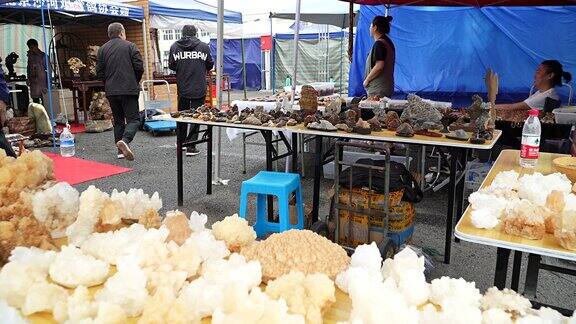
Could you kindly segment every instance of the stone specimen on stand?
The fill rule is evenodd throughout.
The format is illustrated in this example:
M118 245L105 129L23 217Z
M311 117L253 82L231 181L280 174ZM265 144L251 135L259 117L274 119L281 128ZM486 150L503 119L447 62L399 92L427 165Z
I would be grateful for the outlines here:
M339 116L337 115L339 114L334 114L326 115L325 113L325 119L331 123L333 125L339 124L341 121Z
M333 124L326 120L321 120L318 122L312 122L307 125L307 128L310 129L322 131L337 131L337 129Z
M448 138L463 141L467 141L469 138L468 134L463 129L459 129L455 131L448 134L446 134L446 138Z
M438 110L429 103L425 101L417 95L411 94L407 98L408 102L407 107L403 111L401 115L401 121L407 121L412 120L422 122L427 122L440 123L442 115Z
M86 132L92 133L97 132L101 132L114 128L112 123L113 117L110 105L106 97L105 92L95 92L92 96L92 100L89 107L89 119L85 122Z
M318 108L318 93L313 87L308 85L303 85L300 94L299 106L305 115L315 114Z
M344 131L348 133L352 132L353 130L353 128L348 126L348 125L344 123L339 123L341 124L336 124L335 127L339 130Z
M383 127L386 127L387 121L387 113L385 109L380 109L379 107L378 109L374 109L373 111L375 115L375 116Z
M398 115L395 111L389 111L386 116L386 121L385 123L388 130L395 130L399 127L401 123L400 118Z
M80 73L80 69L86 67L86 66L79 58L75 57L70 57L67 62L71 71L75 74L77 75Z
M359 116L355 110L349 109L351 110L347 110L345 114L346 122L347 124L351 124L350 123L354 124L358 121L359 117Z
M401 125L397 127L396 134L397 136L406 137L413 137L414 135L414 131L411 125L407 123L402 123Z
M303 121L303 117L301 113L297 112L294 112L290 114L289 118L294 120L298 123L301 123Z
M377 132L382 130L382 126L377 117L375 115L374 117L370 119L367 121L369 124L372 131L376 131Z
M307 127L309 123L317 122L319 121L318 117L314 114L310 114L312 115L307 115L304 119L303 123L305 124L303 125Z
M96 77L97 54L100 47L101 46L94 45L90 45L88 46L87 47L87 64L89 71L89 73L91 77Z
M353 128L353 132L356 133L364 135L367 135L371 133L371 127L369 123L360 118L356 123Z
M299 122L296 120L292 118L291 118L286 122L286 126L294 126L298 124Z
M483 110L482 106L483 102L482 98L477 94L472 95L472 102L471 106L466 109L466 113L467 113L470 119L470 124L475 124L477 118L482 114Z
M258 118L253 115L252 115L248 117L241 122L243 124L254 125L258 126L263 124L262 123Z
M334 114L337 115L340 113L342 104L342 99L338 97L333 100L328 101L325 107L325 114L332 115Z
M276 127L283 127L287 125L287 121L289 120L283 118L279 118L281 119L276 120Z
M269 121L273 120L273 117L270 115L265 113L261 113L259 117L260 121L264 124L268 122Z

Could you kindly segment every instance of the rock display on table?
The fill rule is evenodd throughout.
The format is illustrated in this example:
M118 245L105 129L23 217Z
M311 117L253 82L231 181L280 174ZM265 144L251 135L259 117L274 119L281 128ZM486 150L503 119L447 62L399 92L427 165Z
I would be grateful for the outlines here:
M332 100L328 101L325 107L325 114L332 115L336 115L340 114L342 103L342 99L338 97Z
M354 110L350 109L345 112L345 115L346 123L349 124L351 123L354 124L359 120L359 116L357 112Z
M414 131L411 125L407 123L403 123L397 127L396 134L397 136L406 137L413 137L414 135Z
M442 115L438 110L429 103L424 101L418 96L413 94L409 94L407 98L408 102L407 107L403 111L400 117L402 121L410 121L427 122L440 123Z
M465 110L470 119L469 125L473 132L474 133L473 138L479 139L482 138L486 140L492 139L495 126L495 116L493 116L490 107L491 103L485 103L479 95L475 94L472 98L473 102L470 107Z
M441 123L443 128L439 131L442 133L449 133L449 127L452 123L456 121L453 117L452 112L451 114L451 109L445 109L442 113Z
M90 133L99 133L110 130L114 127L113 126L112 120L106 119L102 120L89 120L85 122L85 132Z
M306 127L311 123L317 122L319 121L318 117L314 114L310 115L308 115L305 117L303 122L305 127Z
M369 124L372 131L376 131L377 132L382 131L382 126L377 117L375 115L374 117L370 119L367 121Z
M443 135L439 133L427 130L428 129L421 129L423 130L414 131L414 134L419 135L431 137L442 137Z
M80 71L80 69L86 67L86 66L79 58L75 57L70 57L67 62L71 71L76 75L79 75Z
M291 118L286 122L286 126L294 126L298 124L299 122L296 120L292 118Z
M325 119L331 123L333 125L339 124L341 122L340 118L338 114L331 114L327 116L325 114Z
M367 135L371 133L371 127L369 123L360 118L356 123L353 128L353 132L356 133L364 135Z
M241 122L242 124L253 125L259 126L263 124L262 123L258 118L253 115L249 116Z
M399 127L401 123L399 115L394 111L389 111L386 116L385 124L387 129L390 130L395 130Z
M313 87L308 85L304 85L301 90L300 95L299 105L305 116L315 114L318 108L318 93Z
M87 64L89 73L91 77L96 77L97 54L100 47L101 46L94 45L91 45L87 46Z
M92 100L89 107L89 120L112 120L113 116L111 108L107 98L105 92L94 92L92 96Z
M445 135L446 137L446 138L458 140L463 141L468 141L470 137L468 135L463 129L459 129L455 131Z
M341 124L336 124L335 126L338 130L343 131L349 133L353 131L353 128L348 126L346 123L339 123Z
M321 120L317 122L312 122L308 124L307 123L307 128L310 129L322 131L337 131L337 129L333 124L326 120Z
M476 123L476 119L483 113L483 107L482 109L483 102L482 98L477 94L472 95L472 102L471 106L466 109L466 113L467 113L470 119L470 124L474 124Z
M376 117L384 129L386 127L387 121L387 113L385 109L381 109L377 108L379 109L374 109L373 111Z
M36 128L35 124L34 119L26 116L24 117L14 117L6 122L6 124L9 130L10 134L20 134L24 136L30 136L36 133Z

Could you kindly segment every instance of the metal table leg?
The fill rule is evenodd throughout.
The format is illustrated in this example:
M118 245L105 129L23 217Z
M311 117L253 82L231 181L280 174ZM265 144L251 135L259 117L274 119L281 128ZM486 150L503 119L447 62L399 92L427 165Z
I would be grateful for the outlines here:
M209 196L212 192L212 166L213 154L212 150L213 126L207 126L206 134L207 138L207 187L206 192Z
M266 144L266 171L273 171L273 159L272 152L274 148L272 142L272 131L265 130L267 131L262 131L263 136ZM268 221L272 222L274 219L273 196L269 195L267 197L267 203Z
M323 136L316 136L315 143L316 141L315 154L315 161L314 184L313 193L312 216L311 223L313 224L318 221L319 207L320 184L320 180L322 169L322 162L323 156L322 151L323 145L322 140L323 142Z
M449 265L451 254L451 243L453 231L453 224L455 195L457 184L457 169L459 148L452 148L450 151L451 156L450 161L450 179L449 184L448 203L447 218L446 223L445 244L444 263Z
M541 256L536 254L528 254L528 262L526 276L525 280L524 295L526 298L533 299L536 297L537 286L541 259Z
M177 123L177 141L176 145L177 159L177 202L178 206L183 206L183 157L182 148L183 134L187 126L182 123Z
M246 134L244 133L242 133L242 152L243 162L242 167L243 165L242 172L244 174L246 174Z
M497 248L497 255L495 271L494 278L494 286L501 290L506 287L506 283L508 267L510 253L511 251L507 249L501 248Z
M292 151L291 162L291 170L294 174L298 172L298 134L296 133L292 133L291 138L291 147Z
M458 181L456 189L456 222L457 224L462 216L464 200L464 190L465 178L463 175ZM460 155L461 165L464 171L467 162L468 154L468 149L463 149ZM455 238L455 242L460 242L461 239Z
M519 286L520 274L522 259L522 253L519 251L514 251L513 264L511 282L511 289L515 291L518 291Z

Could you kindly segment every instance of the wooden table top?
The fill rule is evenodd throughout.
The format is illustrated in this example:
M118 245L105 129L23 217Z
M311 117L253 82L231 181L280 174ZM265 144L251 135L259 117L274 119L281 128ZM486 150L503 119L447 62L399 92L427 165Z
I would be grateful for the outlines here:
M499 225L493 229L480 229L473 226L471 220L471 207L469 206L456 226L455 233L456 237L466 241L530 253L548 256L563 259L576 261L576 252L567 250L560 246L552 234L545 234L544 238L540 240L531 240L516 236L507 234L501 231ZM531 174L535 172L546 174L557 172L552 162L556 157L567 156L562 154L544 153L540 153L538 164L534 169L521 168L518 161L520 151L516 150L503 150L487 175L480 188L484 188L490 185L497 174L503 171L516 170L520 175L527 174Z
M493 139L483 144L473 144L466 141L460 141L451 139L444 137L433 137L420 135L416 135L412 137L401 137L396 135L394 131L385 130L378 132L373 132L369 135L365 135L340 131L333 131L331 132L308 129L302 124L294 126L276 127L272 127L242 124L238 124L218 122L204 121L192 118L174 118L167 116L155 116L154 119L213 126L257 130L284 131L312 135L374 141L394 142L399 143L436 146L452 147L474 149L487 150L492 149L502 133L500 130L495 130Z

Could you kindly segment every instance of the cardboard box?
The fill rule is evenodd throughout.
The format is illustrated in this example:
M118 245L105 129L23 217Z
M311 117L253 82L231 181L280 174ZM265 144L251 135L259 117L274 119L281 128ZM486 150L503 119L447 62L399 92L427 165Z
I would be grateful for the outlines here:
M383 228L384 222L383 216L371 215L363 214L342 209L337 212L340 221L339 236L340 242L349 246L354 247L360 244L364 244L374 241L378 243L382 242L384 238L384 232ZM413 223L415 214L415 209L413 203L401 201L403 192L399 191L390 193L389 203L388 232L389 237L403 232L413 227ZM356 208L362 208L367 209L369 200L373 202L372 209L376 211L383 211L384 194L375 193L369 193L368 190L360 189L352 189L352 197L350 205L350 191L346 189L340 191L339 196L340 203Z

